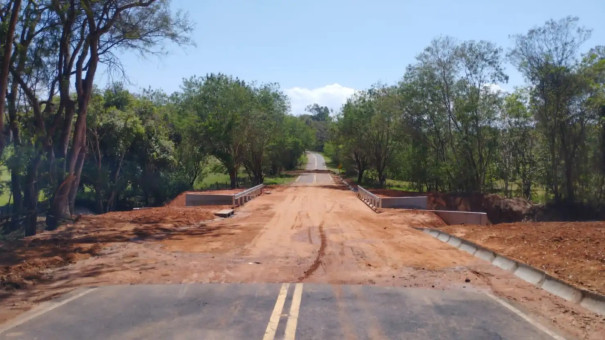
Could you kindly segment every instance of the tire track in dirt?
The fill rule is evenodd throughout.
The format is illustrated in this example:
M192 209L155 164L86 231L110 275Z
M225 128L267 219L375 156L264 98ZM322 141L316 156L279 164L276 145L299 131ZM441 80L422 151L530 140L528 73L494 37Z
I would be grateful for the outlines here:
M323 227L323 222L319 225L320 239L321 241L319 250L315 259L312 265L305 271L304 270L304 275L297 279L299 282L305 280L315 272L319 267L325 254L325 250L327 245L327 242Z

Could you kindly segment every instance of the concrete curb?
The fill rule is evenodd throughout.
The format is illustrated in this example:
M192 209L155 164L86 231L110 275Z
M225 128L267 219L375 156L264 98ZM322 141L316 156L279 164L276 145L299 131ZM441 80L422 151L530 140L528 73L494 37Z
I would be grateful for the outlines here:
M449 244L457 248L461 245L462 241L462 240L456 237L452 236L451 236L447 242Z
M513 274L527 282L539 287L552 294L579 305L595 313L605 316L605 296L576 287L553 277L541 270L496 253L470 241L462 239L441 231L429 228L422 228L414 227L414 228L468 253L489 262L494 265Z
M544 281L545 277L545 273L541 271L530 266L524 264L518 263L517 269L512 273L516 276L526 281L535 285L540 286Z

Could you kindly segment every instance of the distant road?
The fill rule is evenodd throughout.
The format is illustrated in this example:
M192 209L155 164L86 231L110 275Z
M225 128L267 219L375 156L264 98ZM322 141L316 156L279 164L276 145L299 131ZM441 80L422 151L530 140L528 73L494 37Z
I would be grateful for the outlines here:
M306 170L327 170L324 157L320 154L315 152L307 152L307 157L308 161L306 166Z
M295 185L330 185L334 183L330 174L326 173L303 173L296 179ZM326 166L324 157L320 154L315 152L307 152L307 163L305 169L310 171L321 170L328 170Z

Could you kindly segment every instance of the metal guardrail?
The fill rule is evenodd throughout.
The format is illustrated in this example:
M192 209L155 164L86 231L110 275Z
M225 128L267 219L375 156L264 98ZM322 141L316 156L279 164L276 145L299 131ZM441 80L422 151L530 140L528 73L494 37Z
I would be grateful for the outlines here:
M240 206L256 197L261 195L264 184L259 184L259 185L252 187L234 195L233 196L233 206Z
M382 206L381 198L360 186L358 186L357 196L368 205L372 208L375 209L381 208Z

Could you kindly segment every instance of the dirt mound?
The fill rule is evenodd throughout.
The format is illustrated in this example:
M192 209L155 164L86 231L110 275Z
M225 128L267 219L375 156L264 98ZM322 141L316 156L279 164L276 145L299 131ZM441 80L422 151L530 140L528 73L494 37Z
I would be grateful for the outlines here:
M489 220L493 223L515 222L532 219L535 214L535 209L532 203L522 198L505 198L495 194L458 194L428 193L429 200L428 205L429 209L444 210L473 211L486 212Z
M441 227L444 231L472 241L488 248L496 252L536 267L560 279L590 290L605 294L605 281L602 276L605 271L605 222L541 222L511 223L497 225L489 227L463 225Z
M163 223L186 224L190 224L214 218L213 212L219 210L224 209L228 206L220 205L214 206L192 207L171 206L141 209L129 211L112 212L101 215L93 216L88 216L82 217L82 220L89 221L98 221L103 223L109 221L118 222L116 221L143 224Z
M486 212L491 223L496 223L515 222L532 219L534 218L537 209L535 205L528 201L522 198L505 198L495 194L465 194L432 192L426 193L411 192L388 189L372 189L371 192L383 197L423 196L427 196L428 200L427 205L428 209L441 210L471 211L478 212Z
M64 225L54 231L43 232L34 236L11 242L0 242L0 287L6 290L19 289L49 280L48 270L59 267L97 255L103 248L109 244L117 242L129 242L135 240L166 238L183 233L178 228L198 224L203 221L214 219L214 212L226 206L205 206L203 207L163 207L108 213L100 215L88 215L79 217L75 223Z

